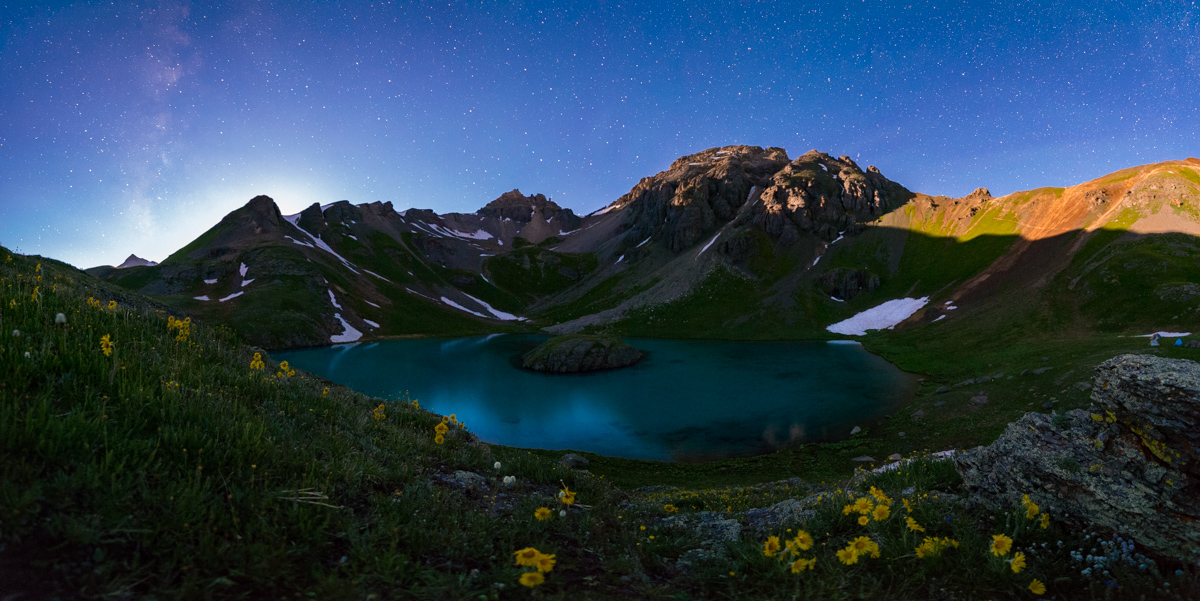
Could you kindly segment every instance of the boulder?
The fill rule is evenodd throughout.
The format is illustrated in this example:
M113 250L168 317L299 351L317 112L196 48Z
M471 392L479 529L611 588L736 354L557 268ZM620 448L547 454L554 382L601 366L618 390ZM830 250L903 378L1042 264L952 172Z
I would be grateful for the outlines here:
M591 335L572 334L551 339L526 354L523 358L523 367L531 370L558 373L572 373L620 368L632 365L641 360L643 355L639 350L615 338Z
M955 462L973 501L994 509L1020 510L1022 495L1027 494L1055 519L1079 528L1096 526L1115 531L1160 555L1177 558L1190 557L1193 549L1200 548L1200 363L1139 355L1122 355L1097 366L1090 408L1053 415L1028 413L1009 426L994 444L957 454Z
M587 459L575 453L568 453L559 458L559 463L564 466L571 469L575 469L588 467L589 463Z

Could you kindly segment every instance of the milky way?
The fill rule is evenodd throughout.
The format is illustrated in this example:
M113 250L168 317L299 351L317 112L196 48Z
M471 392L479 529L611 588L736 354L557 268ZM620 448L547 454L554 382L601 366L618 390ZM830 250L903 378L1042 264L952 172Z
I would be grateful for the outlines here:
M583 214L604 206L682 154L734 143L785 147L793 157L813 148L878 166L886 176L919 191L960 196L984 185L997 194L1046 185L1070 185L1128 166L1200 154L1200 8L1195 1L1051 3L973 2L593 2L367 3L353 2L169 2L0 4L0 244L21 252L49 255L83 267L119 262L131 252L158 261L258 193L274 196L285 212L340 199L469 212L509 189L543 193Z

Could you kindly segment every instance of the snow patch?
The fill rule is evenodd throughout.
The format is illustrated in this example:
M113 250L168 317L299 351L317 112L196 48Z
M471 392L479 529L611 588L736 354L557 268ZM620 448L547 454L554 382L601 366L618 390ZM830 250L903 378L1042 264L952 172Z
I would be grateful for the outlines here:
M652 237L653 236L649 237L648 237L637 245L636 246L635 248L639 248L650 241Z
M294 226L299 227L298 224L300 217L300 213L290 215L284 215L283 218Z
M357 341L361 338L362 333L349 324L340 314L335 313L334 317L342 324L343 330L341 334L337 334L330 337L330 342L335 343L344 343Z
M1156 334L1163 338L1170 337L1180 337L1187 336L1191 335L1191 332L1171 332L1159 331L1161 332L1150 333L1152 334L1140 335L1135 337L1145 337L1149 338L1154 336Z
M843 235L839 234L839 235L836 239L829 243L831 245L836 243L842 239L843 239Z
M934 319L933 322L936 322L946 318L946 315L943 314Z
M244 294L244 291L239 291L221 299L217 302L225 302L232 299L240 296Z
M365 300L364 298L364 302L376 308L380 308L380 306L368 300Z
M487 316L477 312L469 309L444 296L439 299L444 303L460 310L482 318L487 318Z
M839 299L835 297L831 296L830 295L830 299L835 301L838 302L845 302L844 299Z
M319 237L314 236L297 225L297 229L310 239L309 240L319 248L331 254L338 259L349 269L356 274L360 273L350 262L336 252L326 243ZM296 243L312 247L312 245L303 243L296 240L292 239Z
M609 205L590 214L587 216L596 216L603 215L618 208L615 203Z
M818 255L814 260L812 264L812 266L816 266L822 256L823 255Z
M244 287L256 280L254 279L246 279L241 282L241 287Z
M958 307L955 305L950 305L945 307L945 310L949 311L954 310L956 310Z
M240 265L239 272L242 278L246 278L245 277L248 271L248 267L245 263L241 263Z
M364 269L363 271L379 279L390 282L391 281L384 277L369 270Z
M704 253L716 240L720 236L721 232L718 232L702 249L697 255L695 259L698 259L700 255Z
M465 233L460 231L449 229L437 224L428 224L431 229L436 233L441 235L466 239L481 240L486 240L494 238L491 234L483 230L477 230L471 233Z
M357 237L351 234L346 234L346 236L357 241L358 240Z
M621 255L614 264L618 264L619 263L623 260L624 256L625 255Z
M311 248L315 248L312 244L298 240L289 236L283 236L293 242L293 243Z
M884 465L871 471L874 473L880 473L897 469L914 461L916 459L906 459ZM933 453L930 458L934 460L944 460L952 458L955 454L954 449L940 452Z
M372 328L377 329L380 327L379 324L370 320L363 319L364 322L372 327Z
M464 293L464 295L477 303L498 319L508 321L514 320L517 321L527 321L527 318L515 316L515 315L502 311L496 309L487 303L479 299L468 294Z
M338 302L334 294L331 290L327 290L328 294L330 298L331 302L336 309L342 309L342 306Z
M919 299L907 298L890 300L868 310L861 312L850 318L828 326L826 330L835 333L847 335L865 335L867 330L890 329L913 314L927 304L929 297L923 297Z
M207 301L212 300L206 295L202 296L200 296L194 297L194 300L203 301Z
M205 279L207 280L203 280L205 284L211 285L216 283L219 280L215 279Z

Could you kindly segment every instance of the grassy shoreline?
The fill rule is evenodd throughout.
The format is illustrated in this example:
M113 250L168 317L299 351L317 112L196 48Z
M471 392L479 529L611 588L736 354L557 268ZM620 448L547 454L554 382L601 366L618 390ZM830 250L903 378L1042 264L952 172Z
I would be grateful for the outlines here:
M1112 564L1119 588L1081 573L1070 555L1105 533L1070 530L1054 519L1045 530L1020 519L1021 509L993 514L964 506L959 482L951 464L921 458L906 468L885 474L853 473L852 455L904 449L889 434L908 417L902 411L851 440L710 464L658 464L594 458L590 471L566 469L552 460L559 454L485 445L453 420L415 406L379 400L284 369L267 358L258 369L253 351L228 330L195 323L181 329L167 309L81 274L63 264L0 250L0 527L0 594L25 594L33 598L320 599L670 599L1035 598L1029 587L1035 577L1057 598L1137 598L1192 598L1200 592L1197 569L1159 559L1154 569ZM519 580L533 569L514 565L513 553L529 546L557 558L544 583L527 589ZM998 399L976 413L975 437L1025 405L1000 388L987 391ZM1030 563L1020 574L988 550L991 535L1004 532ZM811 533L815 544L802 552L770 555L769 537L793 538L800 527ZM870 488L881 490L890 509L862 523L842 507L861 498L885 504ZM864 535L881 553L846 566L834 553ZM913 555L925 535L952 538L961 545L934 558ZM704 520L736 521L742 534L735 540L717 540L695 525ZM1032 379L998 380L1003 386L1034 384L1046 394L1059 389L1052 371ZM813 569L792 573L795 559L816 559ZM928 425L959 419L929 411ZM965 388L924 400L965 398ZM929 531L921 535L904 524L910 516ZM1048 363L1080 349L1064 344ZM1096 354L1127 343L1095 342ZM1021 363L1046 344L1012 355ZM905 440L916 449L923 443L915 429ZM943 436L944 426L932 425L924 436ZM760 509L785 502L792 513ZM534 516L540 506L552 510L545 521ZM570 505L557 495L565 488L574 494ZM881 347L905 340L879 337ZM449 420L442 441L435 428Z

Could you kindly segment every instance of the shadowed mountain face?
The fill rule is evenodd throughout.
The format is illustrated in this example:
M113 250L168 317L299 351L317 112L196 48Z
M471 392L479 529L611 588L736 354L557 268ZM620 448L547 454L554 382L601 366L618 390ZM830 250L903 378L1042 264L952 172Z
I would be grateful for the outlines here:
M1171 313L1154 324L1194 315L1197 249L1200 232L1200 159L1133 167L1071 188L1046 188L993 197L985 188L958 199L914 193L869 167L812 150L792 160L783 149L728 145L679 158L665 171L644 179L606 208L582 218L539 194L505 193L476 212L439 215L427 209L395 211L391 203L352 204L345 200L284 216L269 197L258 196L160 264L94 268L88 272L148 294L197 317L227 323L252 342L270 348L307 346L402 335L456 335L544 329L559 333L598 329L663 337L804 338L829 336L824 327L894 298L926 298L924 306L895 327L944 328L1014 302L1060 308L1089 327L1115 328L1150 321L1133 316L1120 323L1105 315L1128 313L1104 299L1114 298Z

